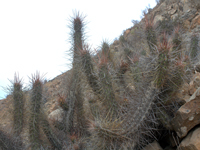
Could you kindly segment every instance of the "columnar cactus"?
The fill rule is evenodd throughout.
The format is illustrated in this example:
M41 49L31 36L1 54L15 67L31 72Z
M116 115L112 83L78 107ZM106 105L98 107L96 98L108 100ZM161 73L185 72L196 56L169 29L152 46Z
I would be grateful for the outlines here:
M145 13L145 32L146 36L150 51L152 54L155 54L155 48L157 44L157 39L155 31L153 27L153 19L149 20L148 19L147 15Z
M15 136L13 137L12 135L12 137L6 133L4 131L0 130L0 149L3 150L23 150L24 148L22 144L22 141L17 140Z
M176 27L178 28L175 28L173 40L173 50L172 48L174 57L176 57L180 59L181 59L182 56L181 51L181 38L179 33L180 27Z
M43 114L41 118L41 126L43 130L43 131L51 144L54 148L58 150L62 150L62 145L58 138L57 138L53 132L51 127L48 121L46 116Z
M74 126L73 120L74 122L74 119L75 107L78 115L77 116L78 125L77 129L79 130L79 134L83 134L85 131L85 126L84 128L85 122L85 117L83 111L83 98L80 86L81 79L80 64L79 65L81 58L80 60L79 49L83 49L84 33L84 26L83 17L78 13L74 16L76 17L72 17L71 24L71 37L72 43L73 63L73 70L71 88L69 92L68 90L68 96L67 98L69 102L69 108L66 121L67 121L67 126L66 130L71 132L72 134Z
M190 57L193 62L194 62L198 59L197 58L199 51L199 46L198 42L199 44L199 39L197 35L195 33L194 36L193 34L191 38L190 51Z
M30 104L30 111L29 128L29 137L31 144L31 146L32 150L38 150L40 146L40 131L39 126L41 111L42 93L42 84L43 86L42 80L38 72L34 75L33 75L31 80L32 84Z
M22 82L17 75L18 74L15 74L13 86L12 97L13 95L13 101L14 107L13 116L14 124L13 122L14 127L14 131L16 135L19 135L22 130L23 126L24 112L23 114L24 106L24 97L22 89Z
M163 36L163 42L161 43L160 44L158 48L159 52L158 53L158 60L156 73L156 77L155 81L156 87L161 89L165 86L169 71L168 69L169 69L170 56L169 54L171 46L171 45L167 40L165 33Z

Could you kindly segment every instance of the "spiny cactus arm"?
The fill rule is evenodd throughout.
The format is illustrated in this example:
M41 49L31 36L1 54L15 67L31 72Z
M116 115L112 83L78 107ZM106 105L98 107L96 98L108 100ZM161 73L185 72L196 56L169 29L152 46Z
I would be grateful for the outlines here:
M24 148L22 144L22 141L16 140L15 138L17 137L12 137L8 135L8 134L1 130L0 131L0 149L5 150L23 150Z
M153 87L149 87L149 88L146 92L146 93L143 98L142 101L141 105L140 106L136 111L132 117L131 118L135 121L131 121L134 122L122 132L119 134L124 135L128 135L126 134L137 132L138 128L142 125L143 121L145 120L148 115L149 111L151 110L154 103L159 92L159 90Z
M84 36L85 22L84 23L85 16L84 16L78 12L74 12L74 15L70 18L70 22L71 22L69 27L71 31L70 35L70 39L72 43L70 44L72 44L72 48L71 48L73 55L73 65L76 64L76 61L79 61L79 49L82 49L83 47Z
M49 141L53 147L59 150L62 150L62 145L58 138L57 138L53 132L51 127L48 121L46 116L44 115L42 115L41 121L41 125L43 130Z
M14 81L13 86L13 93L12 91L13 99L14 109L13 113L13 117L14 123L13 122L14 127L14 131L16 135L19 135L22 130L23 126L23 122L24 116L23 117L24 97L22 87L22 79L19 79L19 76L15 73Z
M190 47L190 57L193 62L197 59L197 56L199 52L199 46L198 42L199 44L199 39L197 35L195 34L193 35L192 35Z
M182 56L181 51L181 43L182 41L179 33L180 27L176 27L178 28L175 28L174 34L173 41L172 40L173 44L172 53L173 57L177 57L177 58L181 59Z
M89 47L87 46L85 46L83 50L79 50L81 51L82 63L82 67L89 83L89 84L91 87L94 93L98 94L96 95L100 94L100 88L98 84L98 80L97 76L94 75L94 70L92 69L94 69L91 56L89 51Z
M68 105L69 109L67 113L66 122L66 131L69 132L69 131L72 132L74 124L73 121L75 111L75 107L77 107L77 103L82 103L83 99L82 96L80 97L79 92L76 92L81 90L79 84L81 80L79 73L80 67L79 62L80 64L81 59L79 55L79 49L82 49L83 47L84 35L84 18L79 12L75 12L74 16L72 17L71 18L71 25L70 23L71 34L72 48L71 48L73 55L73 74L71 78L72 81L71 86L68 92L67 99L67 100L69 103ZM77 108L77 112L78 111L81 109Z
M74 116L75 100L76 99L74 91L72 91L70 90L67 97L68 103L69 108L66 116L65 123L66 125L65 132L69 132L71 133L73 132L74 124L74 118L73 120ZM75 86L73 84L72 84L72 86ZM72 88L74 87L72 87L70 87Z
M110 59L110 48L109 50L110 47L107 41L105 40L104 40L101 45L102 55L106 56L109 61Z
M115 99L114 91L112 87L112 84L110 75L108 69L107 64L101 64L101 66L99 68L99 74L100 82L101 92L100 90L103 99L102 100L102 101L105 105L106 106L114 111L116 115L117 109L117 103Z
M165 85L168 77L169 72L168 68L169 70L170 62L170 50L172 46L173 45L169 42L168 41L165 32L163 35L163 40L160 44L159 42L158 50L158 54L157 58L158 58L157 62L156 75L155 84L158 89L162 89Z
M148 20L148 18L146 14L145 15L145 32L146 36L150 51L152 54L155 54L155 48L157 44L157 39L155 31L153 27L153 18L150 19L152 20Z
M39 127L40 117L40 113L42 98L42 87L43 83L42 80L42 76L41 78L39 72L36 72L36 74L31 76L33 77L31 79L32 84L30 104L30 110L29 127L29 137L31 144L31 146L32 150L36 150L39 149L40 145L40 131Z

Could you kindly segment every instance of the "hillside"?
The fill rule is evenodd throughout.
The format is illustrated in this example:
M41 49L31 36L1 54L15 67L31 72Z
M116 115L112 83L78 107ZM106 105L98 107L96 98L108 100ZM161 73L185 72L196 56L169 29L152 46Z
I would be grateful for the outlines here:
M31 90L22 92L23 98L23 108L17 109L23 112L23 126L16 127L14 115L18 113L15 109L14 101L15 97L13 88L13 94L7 96L7 98L0 101L0 149L41 149L98 150L138 150L142 149L149 150L200 150L200 70L200 44L199 40L200 30L200 0L165 0L157 4L155 8L146 10L144 17L140 22L135 22L134 26L125 30L121 36L110 45L105 41L102 42L101 50L94 55L91 55L89 47L82 41L83 18L77 13L72 22L73 36L73 69L56 77L52 81L44 82L36 74L33 80L33 85ZM41 99L38 103L32 104L38 99L36 91L40 91ZM32 112L38 108L38 112Z

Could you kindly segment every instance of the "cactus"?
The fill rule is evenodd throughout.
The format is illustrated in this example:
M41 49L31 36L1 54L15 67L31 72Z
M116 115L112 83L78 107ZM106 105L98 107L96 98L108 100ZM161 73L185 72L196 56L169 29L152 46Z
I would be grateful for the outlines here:
M14 131L16 135L19 135L22 130L23 126L23 120L24 116L23 112L24 102L24 97L22 89L22 80L18 78L20 77L15 73L14 81L13 86L12 97L13 95L13 101L14 107L13 116L14 124L13 122L14 127Z
M105 106L113 111L114 114L117 114L117 103L115 99L114 92L112 86L111 79L108 69L107 65L103 64L102 64L99 69L99 77L101 89L101 93L102 97L101 101L103 102L104 106Z
M157 40L155 31L153 27L153 19L152 19L149 21L146 14L145 15L145 32L146 36L150 51L152 54L155 54L155 47L157 44Z
M179 33L180 27L179 26L175 28L174 33L173 39L172 43L173 41L172 45L173 43L172 54L174 58L177 57L179 59L181 59L182 55L181 50L181 38Z
M124 119L118 118L113 119L111 118L109 112L106 117L102 117L96 118L95 122L90 121L90 127L89 129L92 134L91 141L92 141L91 145L93 149L98 149L96 150L105 149L132 149L136 148L136 146L140 145L143 137L143 135L139 133L145 131L141 128L145 128L145 121L149 115L149 113L152 108L153 102L154 104L155 97L158 93L158 91L152 87L148 89L145 95L142 100L141 104L137 110L136 109L133 115L130 110L130 115L128 112ZM149 128L149 133L151 134L150 130Z
M58 101L60 107L67 112L69 108L67 102L64 100L66 100L66 96L61 96L63 95L58 94L58 98L59 96Z
M32 84L30 104L30 112L29 127L29 137L31 144L31 148L32 150L36 150L39 149L40 145L40 131L39 127L41 106L42 98L42 79L37 71L35 75L32 75L32 79L31 80Z
M47 117L43 114L41 118L41 125L44 132L52 146L58 150L62 150L62 145L58 138L57 138L53 132L51 127L47 119L46 119Z
M83 98L80 86L81 80L81 76L80 67L79 63L81 59L79 55L79 49L82 49L83 47L84 35L84 24L83 19L85 18L81 16L78 11L78 13L76 13L74 17L71 18L71 36L72 42L73 62L73 71L71 87L70 92L69 90L67 99L69 100L69 108L66 121L67 125L66 130L71 132L72 134L74 129L73 117L74 119L75 107L77 111L77 117L78 125L77 130L78 128L79 132L80 135L86 133L84 125L86 124L85 121L85 117L83 111Z
M23 150L24 148L22 144L22 142L19 138L19 140L17 140L17 137L10 136L6 133L4 131L0 130L0 149L5 150Z
M137 150L141 149L153 139L156 137L153 130L158 130L161 125L171 130L170 122L171 118L166 107L173 103L172 97L181 85L182 85L187 63L181 52L181 40L178 27L175 31L172 45L168 40L166 34L161 35L161 41L157 43L156 33L153 27L153 20L149 21L145 15L146 26L145 33L151 55L138 57L138 53L131 50L128 42L122 44L124 49L122 56L126 56L125 61L121 59L120 66L116 72L112 67L109 45L106 41L102 41L101 51L99 55L98 63L93 63L93 56L91 56L89 46L84 45L84 17L78 13L71 20L71 34L73 58L73 64L70 86L65 96L59 95L59 103L61 108L65 111L64 119L64 125L58 124L61 130L64 129L72 141L74 149L78 147L74 141L89 135L86 129L89 124L90 138L89 149L95 149L99 150L106 149L132 149ZM40 149L40 126L54 149L61 149L64 147L54 133L53 129L49 123L46 116L41 112L42 88L42 79L37 72L32 78L32 90L30 103L29 136L31 144L31 149ZM83 92L86 88L82 86L83 80L85 77L95 96L92 102L88 102L93 115L87 120L84 111L84 103ZM13 97L16 102L24 98L16 94L21 92L21 80L15 76ZM191 59L196 59L198 52L198 36L191 38L191 48L190 55ZM0 132L0 147L5 148L4 143L1 142L5 135ZM17 133L21 132L21 124L15 127ZM121 42L124 42L124 37L121 36ZM127 81L131 75L131 82ZM10 141L9 136L5 141ZM136 54L132 57L128 57L132 54ZM119 95L116 94L119 91Z
M106 56L108 60L110 60L110 56L109 45L107 41L103 41L101 45L101 49L102 55Z
M158 56L158 61L157 65L156 76L155 83L157 88L162 89L165 85L167 77L169 71L168 69L170 64L169 63L170 59L169 52L172 45L168 42L165 33L163 36L163 42L161 43L160 44L158 48L159 51Z
M190 57L193 62L194 62L198 59L197 58L199 51L199 45L198 44L199 40L197 36L197 35L194 34L191 38L190 51Z

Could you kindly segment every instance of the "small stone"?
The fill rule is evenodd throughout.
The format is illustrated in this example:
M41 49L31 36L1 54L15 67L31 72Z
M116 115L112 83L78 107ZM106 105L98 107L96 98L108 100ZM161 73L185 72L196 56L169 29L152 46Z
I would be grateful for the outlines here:
M177 9L173 9L167 12L171 15L172 15L176 13L177 11Z
M154 18L154 24L158 23L158 22L163 20L165 18L161 15L156 15Z

